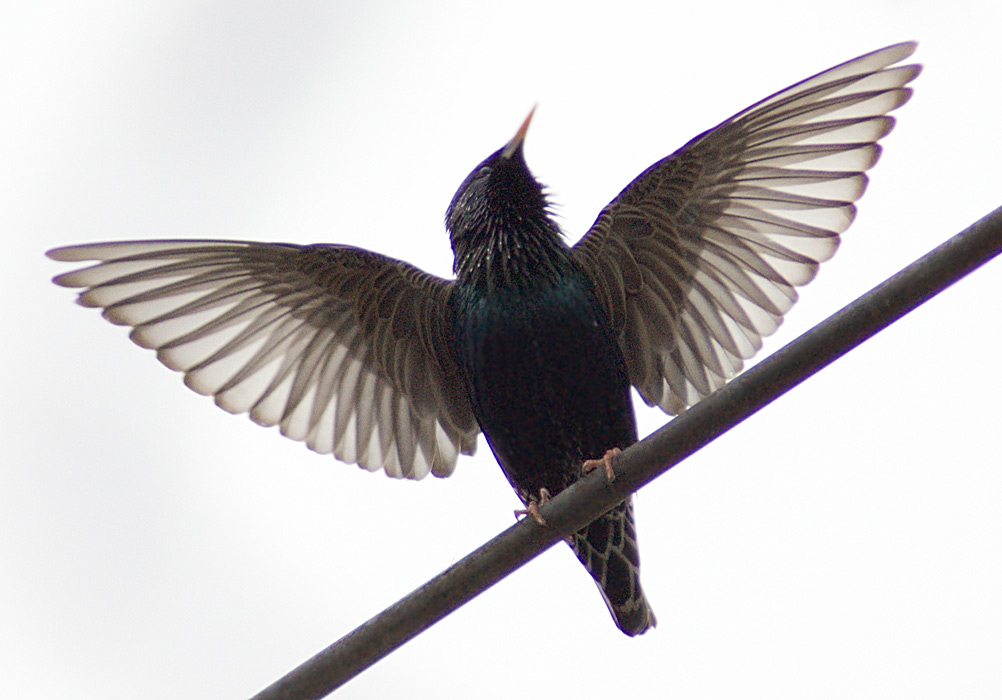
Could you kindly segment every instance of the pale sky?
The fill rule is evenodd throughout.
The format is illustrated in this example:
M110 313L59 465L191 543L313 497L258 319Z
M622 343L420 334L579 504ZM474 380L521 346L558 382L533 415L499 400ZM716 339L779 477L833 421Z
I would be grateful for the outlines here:
M441 219L453 193L474 165L509 139L533 104L539 104L526 144L527 162L553 194L569 239L576 240L610 199L645 167L749 104L829 66L897 41L917 39L924 71L891 136L837 257L826 265L763 352L765 356L1002 203L1000 5L987 2L720 3L436 3L433 8L398 2L118 2L12 4L0 24L4 109L0 111L0 229L8 239L0 489L0 678L9 698L238 698L250 696L511 524L517 502L484 442L450 479L400 482L348 466L217 409L104 320L48 280L66 268L42 256L56 245L104 240L188 237L361 244L448 277L452 256ZM1002 344L1002 264L995 261L641 491L637 506L644 583L660 626L642 638L628 639L615 628L590 578L561 544L349 683L336 697L798 698L994 698L1002 695L1002 489L998 349ZM656 409L641 408L642 435L668 420Z

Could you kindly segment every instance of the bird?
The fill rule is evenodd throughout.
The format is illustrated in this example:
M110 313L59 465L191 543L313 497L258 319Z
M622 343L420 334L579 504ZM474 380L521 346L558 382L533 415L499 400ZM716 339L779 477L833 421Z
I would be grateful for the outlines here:
M464 180L446 210L445 225L454 255L454 279L440 278L392 257L349 245L270 243L200 239L101 242L55 248L49 258L86 265L54 277L56 285L80 289L78 304L102 309L107 321L132 328L130 338L184 377L184 383L230 413L241 414L346 463L399 478L452 475L460 455L473 455L481 432L521 503L542 524L538 505L602 465L611 479L614 456L638 440L632 390L647 404L674 416L726 384L762 346L824 262L834 255L881 152L879 142L895 125L889 113L909 101L920 65L903 63L917 48L908 41L870 52L812 76L751 105L647 168L602 209L590 229L571 246L560 228L548 192L528 167L523 150L534 107L511 140L480 163ZM631 637L653 628L657 621L642 586L632 495L567 540L592 577L619 630Z

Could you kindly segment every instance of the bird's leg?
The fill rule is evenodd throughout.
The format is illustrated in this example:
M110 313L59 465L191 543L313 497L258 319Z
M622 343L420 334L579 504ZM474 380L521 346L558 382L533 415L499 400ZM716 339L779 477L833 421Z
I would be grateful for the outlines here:
M550 498L550 493L545 487L540 489L539 495L538 499L534 497L529 498L525 509L518 509L514 511L515 517L520 518L529 514L541 526L546 526L546 522L538 510L539 506L545 504Z
M604 467L605 474L608 482L611 483L615 480L615 475L612 463L614 459L620 455L622 451L619 447L615 447L607 450L601 458L585 460L582 465L582 470L584 474L588 474L600 467Z

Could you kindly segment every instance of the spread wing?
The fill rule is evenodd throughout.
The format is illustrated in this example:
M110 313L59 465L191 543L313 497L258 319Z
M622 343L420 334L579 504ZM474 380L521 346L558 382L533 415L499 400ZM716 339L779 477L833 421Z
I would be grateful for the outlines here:
M83 306L102 307L109 322L133 327L130 338L142 347L155 349L161 363L185 374L185 384L200 394L215 396L216 404L232 413L249 412L251 419L264 426L278 425L285 436L306 442L311 449L396 477L448 476L454 469L459 453L473 454L478 431L453 353L447 303L452 284L402 262L350 246L324 245L303 246L203 240L102 243L60 248L47 253L56 260L101 262L54 278L58 285L84 288L78 300Z
M675 414L721 387L761 346L762 338L774 332L797 298L796 288L812 280L821 262L830 259L855 215L854 202L862 196L868 179L864 173L877 161L880 151L877 141L889 133L895 121L886 114L907 102L912 92L905 86L921 72L918 65L894 66L912 54L916 44L904 43L870 53L821 73L761 101L689 142L674 154L654 164L625 188L603 211L572 253L592 280L598 299L617 333L631 380L647 402Z

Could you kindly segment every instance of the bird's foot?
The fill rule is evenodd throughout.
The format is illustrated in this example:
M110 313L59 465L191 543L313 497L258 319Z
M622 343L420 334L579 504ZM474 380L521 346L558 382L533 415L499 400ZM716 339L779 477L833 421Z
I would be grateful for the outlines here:
M539 512L539 506L545 504L550 498L550 494L546 488L541 488L539 494L539 498L530 498L528 503L525 509L518 509L514 511L515 517L520 518L529 515L541 526L545 527L547 523Z
M621 454L622 450L618 446L608 450L601 458L585 460L582 465L582 470L585 475L589 474L600 467L604 467L605 474L608 482L611 483L615 480L615 473L613 467L613 460Z

